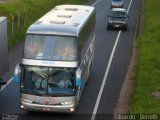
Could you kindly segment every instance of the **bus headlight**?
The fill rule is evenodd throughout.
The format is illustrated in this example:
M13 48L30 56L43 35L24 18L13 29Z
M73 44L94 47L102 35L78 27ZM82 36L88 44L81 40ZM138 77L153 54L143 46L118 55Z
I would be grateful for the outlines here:
M23 102L30 103L34 102L32 101L27 99L23 99Z
M126 22L124 21L121 22L122 24L126 24Z
M74 103L71 101L67 102L60 103L63 105L70 105Z
M110 20L107 22L111 23L114 21Z
M24 109L24 106L23 105L19 106L22 108L20 109Z

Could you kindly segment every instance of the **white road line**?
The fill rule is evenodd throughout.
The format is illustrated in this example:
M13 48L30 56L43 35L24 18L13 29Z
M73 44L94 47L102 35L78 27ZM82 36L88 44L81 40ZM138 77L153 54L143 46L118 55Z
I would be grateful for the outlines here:
M108 75L112 61L113 57L114 57L114 53L116 49L119 38L121 34L121 30L120 32L119 30L118 35L116 39L116 41L112 50L112 51L109 61L105 74L104 78L103 79L102 84L100 88L100 89L96 102L93 113L91 114L93 114L91 120L95 120L96 115L100 101L103 91L105 85Z
M1 92L10 84L13 79L13 77L11 78L7 81L7 84L1 87L0 92Z
M96 102L92 115L91 120L95 120L95 119L97 112L100 101L103 91L105 85L108 75L112 61L113 57L114 57L115 49L116 51L117 44L119 40L120 34L121 36L121 31L119 31L117 37L113 48L111 54L108 64L107 68L106 69L105 75L102 82L98 96ZM129 4L129 6L127 12L128 13L130 9L132 2L132 0L131 0Z
M130 10L132 4L132 0L131 0L128 7L127 13L127 15Z
M101 0L97 0L94 4L91 5L94 6Z

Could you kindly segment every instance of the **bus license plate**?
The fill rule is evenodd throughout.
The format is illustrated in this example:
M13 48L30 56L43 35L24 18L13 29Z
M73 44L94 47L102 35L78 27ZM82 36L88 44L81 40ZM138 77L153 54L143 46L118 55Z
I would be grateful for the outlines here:
M119 27L119 25L115 25L115 27Z
M43 111L51 111L51 109L49 108L43 108Z

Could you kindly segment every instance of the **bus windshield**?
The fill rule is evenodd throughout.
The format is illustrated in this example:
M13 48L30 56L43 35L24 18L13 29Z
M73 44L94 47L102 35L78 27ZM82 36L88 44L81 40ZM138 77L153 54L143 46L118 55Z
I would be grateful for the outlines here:
M27 34L24 48L24 52L23 57L27 59L45 60L65 61L73 61L77 59L77 54L76 56L77 51L76 46L76 39L75 37L61 36L55 36L37 35L28 35Z
M23 71L21 77L22 81L21 82L21 92L27 94L41 95L56 96L73 96L75 93L75 69L71 68L60 68L46 67L28 66L23 66Z

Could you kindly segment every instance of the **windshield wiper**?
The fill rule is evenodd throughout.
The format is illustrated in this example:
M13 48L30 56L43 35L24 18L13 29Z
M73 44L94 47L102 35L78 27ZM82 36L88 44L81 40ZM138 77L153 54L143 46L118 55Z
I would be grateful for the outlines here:
M54 96L71 96L75 94L71 93L49 93L49 95Z

